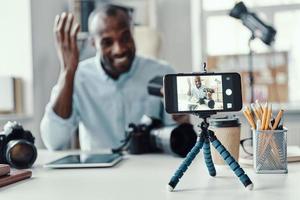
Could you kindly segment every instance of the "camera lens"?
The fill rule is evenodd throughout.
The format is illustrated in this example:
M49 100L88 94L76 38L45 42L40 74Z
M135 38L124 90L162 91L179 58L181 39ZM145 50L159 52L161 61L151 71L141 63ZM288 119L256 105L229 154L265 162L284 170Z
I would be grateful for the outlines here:
M193 125L186 123L185 123L178 126L162 127L164 128L155 129L151 131L151 135L153 139L152 145L166 153L175 154L182 157L185 157L192 148L196 142L197 138L197 135L193 128Z
M25 140L12 140L7 144L6 155L6 159L9 165L10 164L13 168L23 169L31 167L37 157L37 151L35 146L31 143Z
M172 151L182 157L185 157L195 144L197 139L197 135L194 130L192 125L190 124L182 124L180 125L172 131L170 141L170 143Z

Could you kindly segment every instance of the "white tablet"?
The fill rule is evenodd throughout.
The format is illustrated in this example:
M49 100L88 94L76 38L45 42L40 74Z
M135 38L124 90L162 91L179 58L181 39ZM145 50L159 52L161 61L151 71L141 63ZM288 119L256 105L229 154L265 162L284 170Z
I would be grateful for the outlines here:
M120 154L115 153L109 154L90 154L82 153L84 154L69 155L62 158L46 164L45 163L44 167L51 168L85 168L104 167L111 167L115 165L117 163L122 160L122 155Z

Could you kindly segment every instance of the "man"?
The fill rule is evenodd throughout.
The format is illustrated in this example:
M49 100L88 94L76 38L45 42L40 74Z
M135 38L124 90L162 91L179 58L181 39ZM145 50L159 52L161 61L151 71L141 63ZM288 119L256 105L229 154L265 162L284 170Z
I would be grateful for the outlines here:
M191 82L189 78L188 81L188 90L187 95L191 97L191 98L195 98L200 104L204 104L205 103L204 99L212 100L212 93L214 93L214 90L206 87L202 85L200 76L195 76L194 79L194 87L191 87Z
M125 129L131 122L138 123L144 114L163 120L165 124L175 123L164 111L161 99L147 95L146 87L149 80L158 75L163 75L169 73L174 73L173 69L167 65L148 59L140 57L135 55L136 51L132 33L132 21L131 16L127 9L119 6L108 5L99 10L94 11L89 18L89 31L92 39L92 43L97 51L96 57L85 60L78 64L79 56L78 48L76 44L76 38L79 31L79 26L75 21L73 15L64 13L60 16L56 16L54 27L56 45L61 67L61 73L57 85L53 88L50 100L41 123L41 130L42 138L47 148L55 150L64 148L69 142L75 130L79 125L79 133L80 145L82 150L89 150L101 148L114 148L119 146L122 139L124 139ZM186 118L178 118L186 122Z

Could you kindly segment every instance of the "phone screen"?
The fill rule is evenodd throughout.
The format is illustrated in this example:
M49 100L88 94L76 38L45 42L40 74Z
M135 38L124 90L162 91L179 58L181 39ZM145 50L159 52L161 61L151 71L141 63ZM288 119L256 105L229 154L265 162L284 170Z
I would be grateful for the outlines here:
M222 78L221 74L214 76L177 76L177 89L178 107L178 111L185 111L190 110L188 111L218 110L223 110L224 105L223 104L223 97Z
M240 78L239 74L235 73L218 73L214 74L179 74L167 75L164 82L165 86L165 99L166 109L168 113L187 112L215 111L235 111L241 109L242 105Z

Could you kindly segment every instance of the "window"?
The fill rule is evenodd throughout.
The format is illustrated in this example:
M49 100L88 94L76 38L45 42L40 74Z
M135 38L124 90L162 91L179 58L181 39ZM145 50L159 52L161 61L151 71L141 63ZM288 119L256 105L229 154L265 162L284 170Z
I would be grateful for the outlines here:
M198 15L192 14L192 23L196 21L200 23L200 28L195 29L192 37L193 43L196 47L192 49L201 49L201 52L193 53L193 62L194 70L200 70L194 67L199 65L199 60L206 60L207 56L239 54L246 54L249 52L248 43L250 36L250 32L240 21L229 16L228 14L237 1L233 0L202 0L200 4L195 1L191 1L192 3L191 7L193 8L194 4L200 7L197 11ZM300 37L300 0L243 0L249 11L254 12L268 24L274 26L277 31L276 39L273 47L275 51L287 51L289 55L288 66L289 101L300 101L300 90L296 88L297 82L297 77L300 73L300 69L296 66L300 66ZM255 53L265 53L270 52L270 49L260 41L257 38L251 45Z

